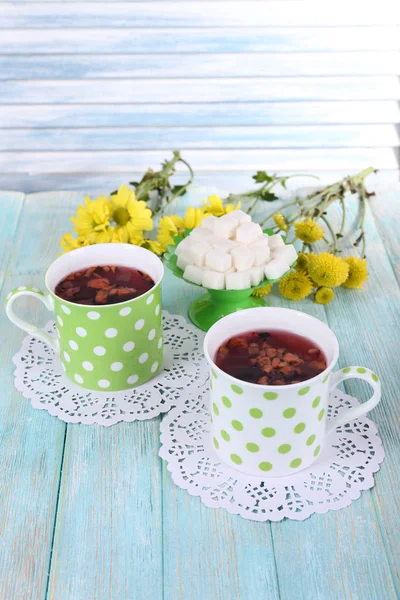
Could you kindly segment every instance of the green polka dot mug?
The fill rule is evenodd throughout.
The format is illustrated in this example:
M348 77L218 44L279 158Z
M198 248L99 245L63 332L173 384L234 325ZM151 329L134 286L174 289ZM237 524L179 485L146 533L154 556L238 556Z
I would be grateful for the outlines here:
M237 312L225 317L212 326L205 337L204 350L210 369L210 408L212 419L211 435L215 450L221 460L246 474L271 477L287 476L311 465L317 458L329 433L337 427L360 417L376 406L381 399L381 385L375 373L364 367L348 367L334 373L332 371L338 359L339 347L336 337L326 324L311 316L294 310L270 307L261 307ZM248 332L262 330L285 330L308 338L322 349L327 359L327 368L319 375L305 382L290 385L272 386L249 383L237 379L220 370L214 361L218 348L232 336ZM329 395L340 382L350 378L357 378L368 382L373 387L373 395L367 402L359 406L343 410L333 419L327 422L327 411Z
M162 368L163 352L161 297L160 286L164 271L162 263L158 257L144 248L126 244L98 244L77 249L61 256L52 263L45 275L45 292L26 286L15 288L7 297L6 311L10 320L18 327L49 345L60 358L67 376L75 383L87 389L98 391L114 391L128 389L147 382ZM139 269L151 276L155 283L154 287L141 296L118 304L89 306L72 303L57 297L54 292L56 285L71 272L107 264ZM39 328L17 317L13 311L14 302L20 297L26 295L35 297L54 313L58 339L53 338Z

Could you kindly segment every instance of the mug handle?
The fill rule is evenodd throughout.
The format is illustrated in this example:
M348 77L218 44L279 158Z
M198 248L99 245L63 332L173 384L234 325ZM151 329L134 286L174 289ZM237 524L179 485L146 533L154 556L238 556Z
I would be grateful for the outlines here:
M14 301L21 296L32 296L42 302L48 310L53 311L53 301L50 295L45 296L44 292L36 288L25 286L21 286L12 290L8 295L6 301L6 313L11 322L27 333L41 340L51 347L56 354L59 354L59 344L57 340L41 329L16 316L13 310Z
M332 374L330 384L330 392L336 388L340 382L352 378L364 380L372 386L373 390L373 395L369 400L361 405L353 407L347 410L342 411L338 416L328 422L327 436L339 426L355 420L372 410L378 404L381 399L381 384L377 375L368 368L356 366L351 367L347 367L337 372Z

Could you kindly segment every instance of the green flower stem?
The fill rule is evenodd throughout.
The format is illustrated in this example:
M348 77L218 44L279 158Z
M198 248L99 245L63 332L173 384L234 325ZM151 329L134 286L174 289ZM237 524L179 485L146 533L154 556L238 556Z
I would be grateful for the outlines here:
M332 246L331 244L333 254L335 254L336 256L337 250L337 240L336 235L332 227L329 222L324 215L321 215L321 219L326 225L332 237Z
M340 232L339 230L340 235L343 235L345 225L346 217L346 208L345 203L343 197L340 197L340 202L342 210L342 219L341 223Z
M361 211L360 226L362 243L361 256L363 258L365 258L366 250L366 238L365 234L364 225L366 213L366 204L367 206L366 191L364 186L362 182L359 186L359 191L361 198Z

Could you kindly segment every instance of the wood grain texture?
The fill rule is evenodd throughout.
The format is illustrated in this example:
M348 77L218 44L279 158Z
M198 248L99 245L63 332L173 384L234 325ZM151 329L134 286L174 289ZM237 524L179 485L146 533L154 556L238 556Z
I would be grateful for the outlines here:
M268 102L221 102L210 104L197 102L186 104L176 101L165 104L139 104L129 103L119 104L117 109L113 104L51 104L51 97L41 105L2 105L0 112L0 128L64 128L89 127L93 128L112 127L124 128L137 126L144 127L198 126L270 126L339 124L389 124L400 123L400 104L395 101L313 101L305 103L300 101Z
M260 79L264 77L340 76L400 75L400 58L398 52L362 52L308 53L245 53L241 54L221 52L210 54L182 54L177 57L175 53L165 54L134 55L130 54L107 54L89 55L79 54L19 56L0 56L0 80L49 80L128 79L183 78L187 77L206 78L256 77ZM285 83L280 80L279 85Z
M114 104L158 102L166 103L178 100L183 103L198 102L236 102L304 100L400 100L400 85L399 78L394 76L368 77L359 76L350 78L340 77L237 78L209 79L206 84L203 80L194 78L176 79L151 79L141 80L137 79L127 80L115 79L111 85L107 85L101 80L43 80L4 81L0 83L0 104L19 104L27 99L29 104L55 103L68 104L112 103Z
M139 28L127 28L116 31L109 28L71 29L25 29L22 45L19 30L3 30L0 39L0 54L48 54L52 55L66 53L83 54L114 54L139 53L154 54L174 53L265 52L277 52L290 53L294 52L377 51L394 51L399 49L400 26L373 27L326 27L322 28L310 27L293 28L287 27L266 27L238 28L214 27L211 21L208 28L187 27L183 28L169 27L167 37L164 28L158 28L153 25L149 29Z
M3 344L1 365L6 402L1 404L0 441L2 452L1 502L8 508L0 516L0 596L12 600L45 598L47 569L50 573L47 598L54 600L121 599L228 599L343 600L395 600L399 593L399 572L398 475L400 416L397 400L397 357L385 355L385 347L396 351L399 328L400 288L370 212L367 224L370 241L370 280L364 292L342 291L326 310L308 300L290 305L274 294L268 298L271 305L288 305L328 321L340 340L341 351L340 365L360 363L375 369L384 380L384 401L370 414L378 424L387 456L376 478L376 486L345 510L315 516L303 522L254 523L208 508L173 485L169 474L158 458L158 420L112 427L68 426L58 504L57 495L65 425L34 409L13 390L11 359L22 337L2 314L1 326L10 344ZM22 282L40 283L44 268L57 253L57 238L69 227L68 216L85 194L36 194L27 197L15 236L10 223L16 224L23 196L0 194L2 236L14 241L10 265L3 268L15 274L5 287ZM195 289L167 273L163 291L165 308L186 315L188 303L198 294ZM21 311L30 317L48 319L44 312L21 302ZM390 206L393 197L383 195L374 199L374 205ZM56 506L57 514L51 560L52 528ZM351 393L366 395L351 381ZM375 343L383 335L388 345Z
M334 4L325 5L322 11L319 0L305 0L300 3L296 0L269 0L265 2L247 0L245 11L241 2L233 1L218 2L206 0L198 0L190 2L173 1L165 2L147 1L123 2L77 2L72 0L65 2L48 2L0 3L0 27L4 29L13 28L84 28L113 27L117 28L148 27L211 27L221 27L328 26L375 26L399 24L397 6L390 0L382 0L378 4L372 0L354 0L350 3L345 0L339 0Z
M1 310L1 329L3 340L9 341L0 345L0 377L2 388L0 407L0 554L0 597L9 600L37 600L45 597L56 508L59 479L64 441L65 425L44 412L32 410L30 404L14 389L12 357L19 348L23 333L10 323ZM52 234L55 217L28 199L21 214L23 196L1 193L0 236L1 302L2 306L9 290L23 283L41 286L43 277L43 271L48 264L49 254L53 256L56 240ZM45 322L49 317L40 305L30 299L26 301L22 299L18 301L17 312L26 318L36 322Z
M85 190L85 194L95 197L106 194L129 181L137 181L143 176L143 172L133 172L125 173L91 174L57 174L11 173L0 175L0 189L16 190L23 189L31 193L54 190L61 191L72 191ZM224 172L209 172L197 173L195 181L197 185L216 186L230 192L241 192L254 187L254 170L250 169L246 171ZM326 184L332 183L354 171L350 171L346 168L341 170L319 171L313 170L313 174L319 178L319 182ZM384 177L387 182L397 183L400 177L398 169L381 169L376 177ZM307 178L289 180L288 186L290 190L307 183L314 184L316 180ZM176 184L186 183L184 174L177 174L174 179ZM301 173L305 176L309 171L302 172L297 170L292 171L278 171L281 175L286 174Z
M106 149L111 150L146 150L178 148L182 150L197 148L211 149L264 148L323 148L372 146L377 147L398 147L400 140L398 131L394 125L384 125L334 126L281 126L267 127L263 126L241 127L192 127L136 128L132 127L116 128L44 129L35 130L29 129L7 130L6 134L0 137L0 151L56 151L61 147L64 151L81 149L99 151Z
M267 168L271 170L344 170L349 171L360 170L370 164L377 168L396 169L398 165L395 150L388 148L379 148L375 149L365 148L350 149L346 148L334 149L302 149L294 150L288 149L236 150L186 150L185 155L195 172L216 171L257 170ZM129 176L132 171L143 171L150 165L156 169L165 158L165 151L115 151L25 152L0 152L0 171L7 173L72 173L125 173ZM187 171L183 167L179 166L176 171Z

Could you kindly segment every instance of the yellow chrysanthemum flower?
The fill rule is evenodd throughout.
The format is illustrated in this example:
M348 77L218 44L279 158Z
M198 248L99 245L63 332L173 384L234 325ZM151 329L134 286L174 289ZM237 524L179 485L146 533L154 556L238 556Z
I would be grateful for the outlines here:
M134 239L137 238L138 232L153 230L153 223L151 210L146 207L146 203L142 201L137 201L135 195L134 191L123 185L119 189L117 193L113 195L110 203L111 213L110 217L115 225L115 235L119 241L126 243L130 242L135 244Z
M199 226L202 221L206 216L204 208L199 208L189 207L186 211L185 215L183 219L183 224L184 228L190 229L194 229L195 227Z
M292 271L283 277L279 282L279 290L282 296L294 301L298 301L308 296L312 291L313 286L310 278L306 273L299 271Z
M308 244L316 242L320 240L324 237L325 233L324 229L320 226L317 222L310 218L303 221L294 222L296 237L301 240Z
M60 241L60 244L65 253L78 248L89 245L88 239L83 238L79 237L77 238L73 237L72 233L70 232L63 235Z
M306 254L301 252L298 255L296 266L296 270L299 271L307 271L308 267L308 258Z
M252 296L261 297L263 297L267 295L271 292L273 285L274 284L270 284L256 289L252 291Z
M284 231L288 231L288 224L283 214L279 213L275 213L273 216L273 219L275 223L280 230Z
M343 259L349 266L348 278L344 282L344 287L352 289L357 289L361 288L363 284L368 278L367 260L361 258L353 256L350 256Z
M321 287L316 291L314 299L316 303L321 304L327 304L332 301L335 295L334 291L331 288L327 287Z
M232 211L237 210L241 207L241 203L239 201L236 205L232 204L228 204L224 206L222 199L216 195L212 195L207 198L208 199L203 201L204 208L207 214L219 217Z
M100 232L104 232L109 225L111 211L109 202L107 198L105 196L92 200L88 197L85 198L84 205L78 206L76 216L71 218L75 230L79 237L86 238L91 235L96 234Z
M168 245L175 245L174 237L179 234L179 230L174 217L165 216L160 219L159 227L157 235L157 240L159 244L162 253L166 251Z
M329 253L324 252L319 254L309 254L308 272L310 277L318 286L325 287L333 287L340 286L348 278L349 266L344 260Z

